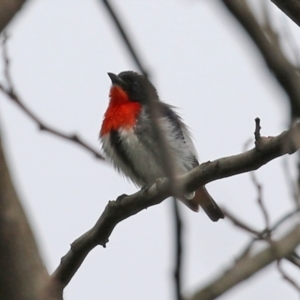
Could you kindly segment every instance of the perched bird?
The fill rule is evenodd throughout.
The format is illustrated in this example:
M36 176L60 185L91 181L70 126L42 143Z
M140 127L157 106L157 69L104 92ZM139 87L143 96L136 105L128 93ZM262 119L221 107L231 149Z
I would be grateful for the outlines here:
M112 83L109 96L109 104L105 113L100 133L100 138L105 156L110 160L116 168L126 176L130 178L132 182L141 187L154 183L156 179L167 176L164 165L163 157L156 132L153 128L153 114L150 113L150 105L151 101L155 101L157 122L159 127L163 132L168 143L176 175L182 175L190 171L199 165L195 148L193 144L189 130L171 106L160 101L156 89L148 79L142 75L132 71L124 71L117 75L112 73L108 73ZM197 190L190 196L182 197L181 201L194 211L198 211L200 205L212 221L217 221L221 218L224 218L224 214L203 186Z

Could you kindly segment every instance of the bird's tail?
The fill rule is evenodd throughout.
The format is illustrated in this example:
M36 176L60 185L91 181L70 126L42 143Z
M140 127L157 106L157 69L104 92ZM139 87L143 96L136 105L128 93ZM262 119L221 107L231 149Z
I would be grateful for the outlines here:
M199 211L199 204L211 220L215 222L222 218L223 219L224 218L224 214L217 204L210 195L204 186L196 190L194 198L190 200L184 199L180 199L183 203L187 205L191 210L195 211Z

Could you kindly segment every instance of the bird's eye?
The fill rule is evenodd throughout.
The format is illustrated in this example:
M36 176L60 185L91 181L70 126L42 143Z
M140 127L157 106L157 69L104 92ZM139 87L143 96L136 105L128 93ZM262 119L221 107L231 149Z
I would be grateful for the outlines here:
M140 86L138 82L136 81L134 82L133 83L133 87L136 91L137 88L138 90Z

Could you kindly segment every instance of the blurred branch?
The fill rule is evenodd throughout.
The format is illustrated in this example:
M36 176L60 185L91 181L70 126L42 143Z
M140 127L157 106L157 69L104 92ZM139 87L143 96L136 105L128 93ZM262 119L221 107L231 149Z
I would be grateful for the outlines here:
M63 257L60 264L53 274L53 278L60 283L63 287L67 285L74 275L89 252L99 244L105 247L113 230L118 223L135 214L151 206L158 204L171 195L169 180L165 178L157 181L149 187L129 196L125 195L121 196L115 201L110 201L94 227L80 237L72 243L71 248L67 254ZM300 144L294 145L290 144L290 137L300 130L300 122L291 129L282 133L278 136L269 138L261 137L255 148L238 155L218 159L214 161L204 163L187 174L178 178L186 188L187 192L191 192L211 181L243 173L248 171L255 170L275 158L286 154L290 154L296 151L300 146Z
M296 289L299 294L300 291L300 287L296 282L296 281L291 278L283 268L281 264L282 262L282 260L278 260L277 263L277 268L281 275L282 275L283 279L284 279L292 286Z
M298 191L297 185L292 177L289 166L289 161L287 156L285 159L283 159L282 163L284 178L288 187L291 197L295 205L295 207L299 208L300 207ZM299 180L299 175L298 178ZM299 187L299 182L298 185Z
M298 0L271 0L271 2L272 2L280 9L290 18L299 26L300 26L300 1Z
M111 3L111 1L107 0L102 0L102 2L108 13L114 23L119 34L124 43L124 44L136 65L138 69L145 77L149 77L149 74L145 67L142 63L141 59L137 53L136 47L134 47L132 42L129 37L129 34L126 32L124 24L123 25L120 18L117 14Z
M266 230L269 230L270 222L269 214L268 213L267 209L263 200L262 186L259 182L256 176L255 172L250 172L251 181L257 190L257 202L259 206L263 216L265 222L265 226Z
M259 236L260 234L260 232L252 228L243 221L238 219L238 218L231 213L227 210L226 209L222 209L226 217L227 218L236 226L246 231L247 232L256 236Z
M175 248L174 246L175 252L175 263L174 276L175 284L176 298L177 300L181 300L182 298L182 267L181 269L182 263L182 222L179 210L178 203L176 198L172 198L172 202L174 210L174 219L175 225L174 223L175 233Z
M287 257L288 262L289 261L299 268L300 268L300 258L298 254L294 251L289 257Z
M247 225L242 221L233 216L226 211L224 211L225 214L235 225L244 230L251 233L254 237L241 253L235 260L237 265L241 261L243 261L248 258L249 258L251 250L256 241L263 241L267 242L271 247L274 242L271 238L272 233L284 222L291 219L294 215L299 213L299 209L296 209L289 213L288 213L282 217L270 228L267 225L266 228L260 232L254 229ZM289 282L292 286L298 289L298 285L281 267L277 259L277 267L279 271L282 275L285 280ZM299 257L295 251L294 251L285 256L284 258L299 268L300 266Z
M242 259L246 256L247 256L255 242L258 241L265 241L270 244L270 238L271 236L279 226L288 220L290 220L292 217L300 212L300 209L298 208L284 215L269 228L265 228L264 230L260 231L258 231L245 224L243 221L239 220L235 217L228 213L228 211L226 212L226 216L229 216L231 221L237 226L242 229L247 231L254 235L254 237L245 248L241 253L241 254L237 260ZM289 256L285 258L288 260L295 265L295 266L300 267L300 261L296 253L294 252Z
M0 288L0 299L5 299L16 300L23 299L27 300L52 299L61 299L61 294L54 282L51 282L40 256L35 240L30 227L13 185L5 159L2 146L0 141Z
M288 96L291 107L291 113L292 119L300 115L300 79L298 69L286 57L282 51L276 32L271 27L269 23L264 27L260 25L247 4L245 0L236 1L228 0L222 0L222 2L248 34L261 54L267 66L277 80L279 84Z
M297 224L291 231L278 241L274 241L264 250L250 257L248 256L243 259L236 262L233 267L228 270L222 275L211 283L206 286L195 294L190 300L207 300L216 299L216 298L241 282L247 279L274 261L287 256L295 249L300 242L300 224Z
M0 34L3 30L13 18L16 14L22 7L26 0L12 0L14 1L8 0L0 0Z
M76 134L66 134L48 125L44 122L30 109L26 106L24 102L18 94L14 86L10 72L10 60L8 56L7 49L7 38L6 34L3 35L2 46L3 60L5 65L4 68L4 73L5 79L7 83L7 87L5 87L3 83L0 83L0 91L5 95L12 101L33 121L38 125L39 130L48 132L56 136L61 138L75 143L94 155L98 159L104 160L104 159L101 153L94 149L86 143Z

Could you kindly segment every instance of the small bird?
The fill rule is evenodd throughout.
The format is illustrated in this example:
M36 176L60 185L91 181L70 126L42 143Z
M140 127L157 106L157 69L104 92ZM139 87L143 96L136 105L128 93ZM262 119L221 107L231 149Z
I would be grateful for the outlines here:
M108 73L112 83L109 95L109 104L105 113L100 133L100 138L105 156L112 162L116 169L128 177L139 187L143 187L153 183L159 178L167 176L164 167L164 159L156 132L153 127L153 116L150 112L151 101L155 101L157 124L164 134L169 147L176 175L182 175L190 171L199 165L195 148L192 141L190 131L177 114L172 106L160 101L156 90L152 83L144 76L133 71L124 71L117 75L112 73ZM196 190L191 197L186 196L179 199L185 204L194 211L198 211L200 205L212 221L217 221L225 216L204 186Z

